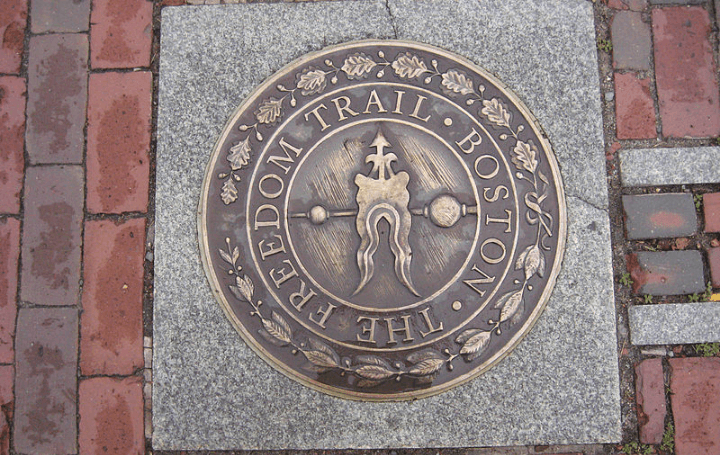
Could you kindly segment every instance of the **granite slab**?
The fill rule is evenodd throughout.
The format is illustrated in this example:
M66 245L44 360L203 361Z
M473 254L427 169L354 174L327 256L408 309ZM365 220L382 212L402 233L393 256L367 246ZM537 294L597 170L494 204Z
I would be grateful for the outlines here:
M720 183L720 147L679 147L677 148L639 149L620 151L620 165L622 185L626 187L637 186L680 185L687 184Z
M324 2L168 7L163 10L160 66L157 165L154 326L153 448L162 450L295 449L506 446L511 445L609 443L621 440L618 368L607 195L592 3L582 0L551 0L536 4L513 0L443 2L439 0L372 0ZM475 380L440 395L415 401L388 403L353 402L325 395L293 382L270 367L244 344L213 298L203 272L196 237L196 212L204 170L214 143L229 116L251 90L278 69L307 52L329 45L364 38L395 38L420 41L444 48L473 60L508 84L536 115L554 147L566 187L568 215L568 236L564 264L549 305L530 334L503 362Z
M696 343L720 342L720 303L714 302L697 303L663 304L631 306L629 310L629 321L632 345L641 345L690 344Z

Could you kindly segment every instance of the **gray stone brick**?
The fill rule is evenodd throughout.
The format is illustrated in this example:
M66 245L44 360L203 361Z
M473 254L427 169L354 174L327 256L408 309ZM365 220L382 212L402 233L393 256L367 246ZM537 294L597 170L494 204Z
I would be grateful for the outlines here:
M651 38L649 25L642 21L641 13L630 11L618 11L612 20L611 29L614 65L616 69L650 70Z
M77 454L77 360L78 338L78 311L74 308L24 308L19 310L17 329L16 350L17 354L16 363L14 431L14 450L19 453L48 454Z
M45 305L75 305L78 301L81 257L83 208L83 169L79 166L43 166L28 168L26 172L24 201L25 217L22 238L22 269L20 295L22 301Z
M90 0L33 0L31 3L31 29L33 33L58 32L78 32L89 30Z
M627 267L633 280L633 291L637 294L646 294L658 296L663 295L677 295L699 293L705 291L704 274L704 267L700 251L665 251L663 252L641 252L629 254L627 258Z
M697 229L697 216L692 193L666 193L664 194L630 195L624 195L622 199L625 216L627 239L645 239L679 237L693 235Z
M32 164L44 163L81 164L83 157L84 133L87 93L87 75L88 37L84 34L50 34L31 37L29 47L26 146Z

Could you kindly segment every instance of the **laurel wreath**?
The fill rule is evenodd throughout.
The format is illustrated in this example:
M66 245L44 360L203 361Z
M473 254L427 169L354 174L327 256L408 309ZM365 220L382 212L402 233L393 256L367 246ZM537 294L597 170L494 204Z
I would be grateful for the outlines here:
M338 82L338 75L343 72L349 80L366 79L374 73L376 78L381 79L389 66L400 79L422 79L426 86L439 77L440 89L449 96L466 96L465 105L482 104L477 117L484 117L495 128L505 130L498 136L501 141L513 139L507 149L517 170L516 179L528 181L532 188L523 196L526 207L525 219L531 225L538 225L535 240L520 253L515 264L515 270L522 270L523 278L519 287L500 296L492 307L500 312L498 318L488 320L489 329L472 328L464 330L454 340L458 347L457 351L428 349L408 355L404 361L391 362L376 355L364 355L342 359L330 346L316 338L298 340L287 321L275 310L270 310L269 318L260 309L264 302L254 299L254 283L247 274L240 275L238 246L231 248L230 239L226 238L226 249L218 249L220 257L231 267L225 271L235 277L234 283L227 286L235 298L251 305L250 316L260 318L262 325L259 334L273 345L291 348L294 355L302 354L308 362L302 368L317 373L335 371L356 379L355 385L361 388L370 388L391 380L400 381L405 377L413 378L418 384L431 384L444 365L451 372L455 358L460 357L471 363L489 347L493 334L500 336L503 324L513 326L521 320L525 311L524 300L525 293L532 289L530 282L535 275L543 278L546 265L544 251L551 250L543 241L552 236L553 216L542 207L549 194L547 177L538 169L539 153L533 141L523 142L518 135L525 129L522 124L512 128L512 115L500 98L484 99L484 85L475 86L471 78L461 70L452 68L442 72L438 67L438 62L432 59L429 67L422 58L409 52L399 53L392 62L386 60L383 51L377 51L378 61L364 53L355 53L347 56L339 67L329 59L324 60L325 68L311 66L297 73L295 87L290 90L283 85L275 86L282 95L264 99L254 113L256 123L238 125L239 131L248 132L246 137L230 147L226 158L231 170L219 174L217 178L224 179L220 196L226 206L236 201L239 195L235 183L241 180L238 172L249 164L253 153L251 139L261 142L265 139L258 127L270 127L282 119L285 99L293 107L297 106L296 91L300 92L299 96L309 96L321 93L326 89L328 81L333 85Z

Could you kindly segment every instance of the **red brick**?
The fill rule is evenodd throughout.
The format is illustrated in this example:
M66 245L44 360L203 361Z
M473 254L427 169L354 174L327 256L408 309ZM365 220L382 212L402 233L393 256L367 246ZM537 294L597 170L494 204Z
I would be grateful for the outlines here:
M88 49L87 36L83 34L50 34L31 38L29 47L27 125L26 146L32 163L48 163L81 164L83 156L84 129L87 94L87 55Z
M89 90L87 164L88 210L95 213L119 213L129 211L138 211L145 212L147 208L149 187L149 156L150 140L152 75L148 72L116 73L109 72L90 75Z
M58 32L76 32L87 31L89 26L90 0L32 0L31 7L31 29L33 33Z
M0 363L12 363L14 359L13 346L13 341L15 329L18 263L20 244L20 224L18 220L10 218L0 219Z
M145 0L125 0L121 2L114 0L94 0L91 21L91 64L93 68L115 68L148 67L150 63L150 58L152 35L152 2Z
M712 49L710 41L711 26L708 12L703 7L669 7L653 9L652 16L654 39L656 79L663 135L667 137L707 137L720 135L720 96L716 80Z
M21 308L18 315L16 348L17 352L15 387L14 434L14 450L20 453L47 454L61 454L76 453L77 423L77 347L78 333L77 308Z
M27 19L27 0L3 0L0 4L0 73L18 74L20 70L24 45L24 36Z
M80 367L83 375L129 375L143 366L143 320L142 303L145 219L133 219L121 224L108 221L87 222L85 228L84 280L83 295L83 312L81 320L81 348Z
M633 11L643 11L647 6L647 0L609 0L607 5L611 8L616 9L625 10L629 9Z
M654 106L649 87L650 82L648 78L641 79L634 73L615 73L615 99L617 130L616 134L619 139L634 139L653 138L657 137L656 128L656 119Z
M140 377L131 377L120 379L100 377L81 380L79 392L80 426L79 440L80 454L94 455L96 454L141 455L145 453L144 441L142 381Z
M671 402L675 426L675 435L676 455L717 455L720 451L720 383L720 358L681 358L669 360L671 368Z
M705 223L705 232L720 232L720 193L709 193L703 195L703 203Z
M24 163L23 151L25 126L25 81L21 78L10 76L0 77L0 213L19 213Z
M0 443L0 454L5 455L9 454L10 447L10 428L9 423L12 419L12 413L14 397L13 389L14 375L14 369L13 365L0 365Z
M710 248L708 251L708 260L710 265L712 286L715 288L720 288L720 246L715 248Z
M664 429L664 420L667 413L665 399L664 376L661 358L643 360L635 369L636 373L636 389L638 409L638 416L640 427L640 442L647 444L659 444L662 440Z
M21 300L44 305L77 305L79 291L81 248L81 233L83 214L83 180L82 169L78 166L45 166L27 168L25 190L25 214L22 238L22 270L20 291Z

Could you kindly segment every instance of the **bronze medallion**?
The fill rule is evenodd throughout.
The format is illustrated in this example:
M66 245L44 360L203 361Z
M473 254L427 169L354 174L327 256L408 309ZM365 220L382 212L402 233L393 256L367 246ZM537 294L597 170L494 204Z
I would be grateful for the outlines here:
M315 389L344 398L380 401L410 399L439 393L475 377L499 362L533 327L548 300L558 273L565 244L565 203L558 167L548 142L528 109L497 79L464 58L425 44L389 40L352 42L311 53L286 66L256 89L232 115L216 144L206 172L199 209L199 229L202 258L213 292L236 329L250 346L277 370Z

